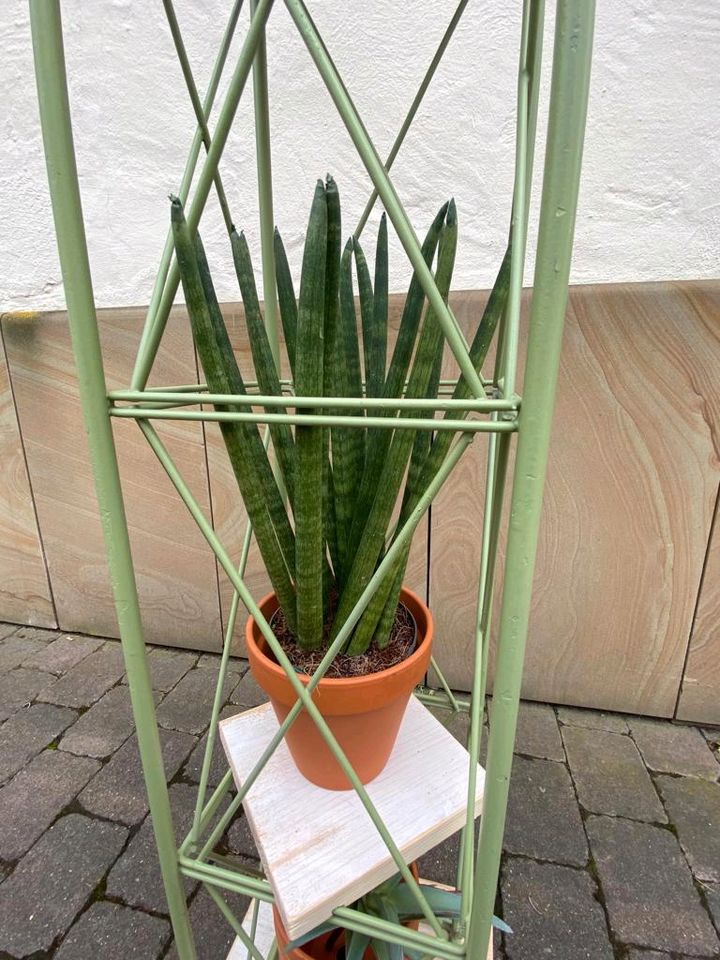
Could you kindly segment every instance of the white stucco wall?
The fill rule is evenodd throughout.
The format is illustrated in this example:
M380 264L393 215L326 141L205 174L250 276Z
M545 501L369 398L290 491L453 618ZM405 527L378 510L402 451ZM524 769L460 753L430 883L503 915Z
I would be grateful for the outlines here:
M664 0L599 0L586 156L573 274L574 282L706 277L720 273L720 5ZM195 126L159 3L134 0L63 0L66 49L80 175L97 300L100 305L146 304L167 225L167 194L176 188ZM457 199L461 231L455 287L488 286L496 270L507 229L514 130L515 67L520 5L498 0L472 0L394 169L394 180L417 229L422 231L437 207L450 193ZM14 2L5 6L0 22L3 139L0 151L0 309L47 309L63 305L38 124L26 2ZM368 180L281 2L276 3L269 30L276 215L296 269L314 181L329 169L340 185L347 227L353 226L369 192ZM386 153L455 4L453 0L332 2L317 0L309 6L382 154ZM257 250L257 209L250 89L221 166L234 217ZM205 87L230 0L175 0L200 89ZM237 299L218 210L211 203L203 232L221 297ZM401 290L409 273L397 252L391 265L391 286ZM551 21L547 30L546 67L551 47Z

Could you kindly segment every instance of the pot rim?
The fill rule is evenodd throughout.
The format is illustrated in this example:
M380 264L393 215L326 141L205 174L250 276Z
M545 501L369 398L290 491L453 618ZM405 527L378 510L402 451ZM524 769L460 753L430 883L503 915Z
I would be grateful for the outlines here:
M425 630L421 630L417 617L411 608L410 610L416 625L416 648L409 657L383 670L357 677L323 677L318 684L327 690L349 689L352 685L355 689L371 686L379 680L393 677L406 671L410 671L423 657L434 633L434 623L430 609L419 596L407 587L403 587L400 596L401 602L405 598L409 599L413 605L420 607L426 618ZM252 654L263 661L263 668L269 671L279 679L284 679L289 682L286 671L274 660L269 657L254 637L255 617L249 616L246 624L245 637L248 648L252 647ZM275 592L270 592L259 601L258 605L265 616L264 606L276 598ZM312 678L306 673L296 673L297 677L306 686ZM261 635L263 644L267 643Z

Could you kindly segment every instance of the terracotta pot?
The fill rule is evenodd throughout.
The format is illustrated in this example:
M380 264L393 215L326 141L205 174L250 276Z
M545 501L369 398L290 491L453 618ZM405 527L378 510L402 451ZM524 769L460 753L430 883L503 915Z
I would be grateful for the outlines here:
M345 934L344 930L337 929L324 934L299 947L287 950L289 939L281 918L275 906L273 904L273 917L279 956L280 960L336 960L345 943ZM368 946L363 956L363 960L378 960L374 951ZM419 920L406 921L403 926L415 930L419 930ZM415 879L420 880L417 866L415 862L408 865Z
M417 626L417 643L415 651L404 661L380 672L360 677L322 679L313 692L313 699L363 783L369 783L383 770L391 754L407 704L414 688L426 673L430 657L434 623L429 609L412 591L403 588L400 599L410 611ZM351 789L351 785L308 714L304 709L286 734L287 745L300 772L313 783L326 789L341 790ZM258 684L268 695L279 721L283 721L298 698L284 671L267 652L266 642L252 617L246 623L246 642L251 671ZM279 606L275 594L270 594L261 601L260 607L266 619L270 619ZM299 678L306 686L310 677L298 673Z

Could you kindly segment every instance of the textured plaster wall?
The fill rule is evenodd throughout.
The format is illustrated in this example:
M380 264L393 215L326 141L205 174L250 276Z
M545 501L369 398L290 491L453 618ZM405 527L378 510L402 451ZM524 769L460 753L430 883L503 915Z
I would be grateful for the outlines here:
M720 5L664 0L600 0L584 175L573 274L574 282L717 276L720 247ZM177 187L194 126L160 3L135 0L63 0L66 48L78 161L97 300L102 305L146 304L167 224L167 194ZM393 173L415 227L420 231L446 196L453 193L459 208L461 235L455 287L488 286L497 267L507 229L514 130L515 65L520 4L494 0L473 0L467 10ZM3 138L0 153L0 309L48 309L64 303L52 228L36 106L26 2L5 4L0 21ZM369 183L281 2L276 3L269 32L276 213L295 269L299 263L303 232L315 178L331 170L340 186L347 228L352 228L369 192ZM317 0L310 8L382 154L386 153L454 6L454 2L367 0L339 3ZM221 169L234 216L257 250L257 204L250 95L243 102ZM200 88L205 88L230 0L177 0L176 6ZM203 232L221 297L237 298L218 210L211 202ZM393 289L402 289L408 272L398 251L391 265ZM550 21L546 35L546 67L552 38Z

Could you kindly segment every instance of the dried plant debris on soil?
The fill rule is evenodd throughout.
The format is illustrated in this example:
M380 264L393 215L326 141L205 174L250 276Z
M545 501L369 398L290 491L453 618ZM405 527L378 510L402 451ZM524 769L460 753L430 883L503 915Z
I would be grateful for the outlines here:
M395 619L388 644L381 649L374 641L364 654L353 656L343 653L337 654L324 676L328 678L342 678L363 676L379 672L402 662L414 652L416 644L416 626L413 616L405 605L401 603L397 607ZM271 627L284 651L297 671L311 676L321 662L330 643L329 634L335 615L331 610L325 624L324 645L316 650L306 650L298 646L295 636L289 628L283 613L280 608L271 619Z

